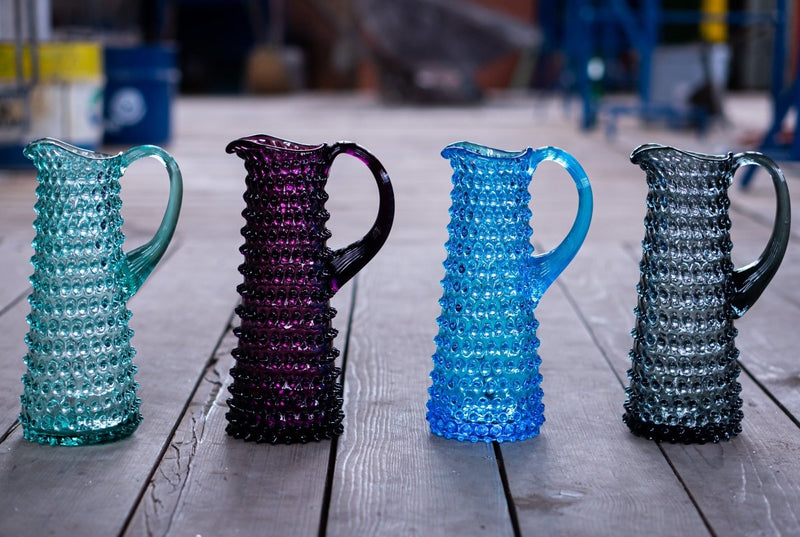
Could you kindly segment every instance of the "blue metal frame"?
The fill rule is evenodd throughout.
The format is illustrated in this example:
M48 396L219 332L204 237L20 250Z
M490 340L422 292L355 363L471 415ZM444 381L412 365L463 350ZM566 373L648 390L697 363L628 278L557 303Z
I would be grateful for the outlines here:
M616 117L622 114L634 113L648 119L664 119L673 125L690 118L702 131L708 120L707 112L700 110L679 111L668 105L654 105L650 99L650 77L653 53L658 42L661 25L665 23L684 24L697 24L703 20L704 14L691 10L662 10L660 0L640 0L638 9L625 0L568 0L565 21L565 47L575 79L575 87L582 101L581 127L587 129L595 126L601 105L586 70L596 47L595 33L604 25L617 25L621 28L626 38L639 54L638 90L639 102L636 106L619 106L606 108L610 114L609 133L614 131ZM788 92L782 92L786 49L786 0L776 0L775 11L768 13L753 13L733 12L726 14L725 21L731 25L744 25L771 22L775 28L775 47L773 57L772 92L774 123L761 148L775 148L774 135L780 130L780 124L790 108L800 105L800 84L796 81ZM790 154L792 158L800 159L800 139L796 139Z
M800 160L800 138L797 134L797 126L791 143L781 143L778 138L784 119L793 109L796 114L800 114L800 53L798 55L794 78L789 88L784 90L784 85L786 54L786 27L788 22L785 16L786 12L786 0L777 0L775 16L775 48L773 56L771 88L772 105L772 122L759 147L760 152L768 153L775 160ZM743 173L740 186L747 189L756 170L751 166Z

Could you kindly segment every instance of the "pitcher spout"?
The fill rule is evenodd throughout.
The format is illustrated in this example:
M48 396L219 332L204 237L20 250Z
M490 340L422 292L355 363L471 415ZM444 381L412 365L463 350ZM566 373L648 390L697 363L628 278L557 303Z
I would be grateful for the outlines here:
M43 151L54 150L65 156L78 157L86 159L99 160L114 158L114 156L96 152L78 147L54 138L44 137L31 142L23 149L23 155L27 158L37 163L37 155Z
M653 154L659 154L666 153L675 156L681 156L687 159L709 162L727 162L732 159L733 154L718 155L706 154L679 149L657 143L646 143L635 148L630 155L630 159L632 163L639 165L643 162L652 160Z
M445 147L441 153L442 157L449 159L456 157L477 157L485 159L507 159L512 160L525 158L529 156L533 153L533 149L529 148L528 149L516 152L505 151L465 141L453 143Z
M245 154L252 152L271 151L304 153L317 151L324 147L324 144L312 145L303 144L263 134L257 134L238 139L229 143L226 148L226 152L230 154L235 153L243 158Z

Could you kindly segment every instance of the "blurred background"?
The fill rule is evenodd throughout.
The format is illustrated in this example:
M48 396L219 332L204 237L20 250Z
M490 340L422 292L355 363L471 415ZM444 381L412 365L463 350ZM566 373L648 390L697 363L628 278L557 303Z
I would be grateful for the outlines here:
M179 94L269 95L314 91L370 91L389 104L475 106L496 90L551 93L580 102L580 126L590 130L600 122L612 133L619 115L630 114L674 128L702 129L724 116L726 92L768 92L774 104L773 126L756 145L775 144L798 157L783 121L800 99L797 82L799 7L785 0L131 0L0 0L0 166L22 165L21 148L32 139L46 134L89 148L104 144L167 143L171 134L170 117L172 100Z

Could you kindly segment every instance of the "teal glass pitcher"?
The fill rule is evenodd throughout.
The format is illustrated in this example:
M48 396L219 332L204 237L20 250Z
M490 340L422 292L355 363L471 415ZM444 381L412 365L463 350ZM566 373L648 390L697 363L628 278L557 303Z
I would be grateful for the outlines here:
M516 441L536 436L544 420L537 327L534 310L543 294L576 255L589 229L593 205L591 188L586 173L574 157L559 148L546 147L518 152L508 152L463 142L447 146L441 154L453 167L449 232L439 316L427 418L433 433L449 438L473 441ZM560 244L548 252L533 254L529 185L537 167L544 160L555 161L566 169L578 189L578 210L572 227Z
M31 441L53 445L78 445L108 442L128 436L136 429L141 419L133 359L135 351L130 342L133 332L127 325L131 315L126 303L140 287L163 255L172 237L178 219L182 196L182 179L178 166L169 154L156 146L139 146L114 156L84 150L54 139L45 138L32 142L23 152L36 166L38 183L34 226L32 291L28 299L32 310L27 318L30 328L25 340L29 350L24 359L27 369L23 377L20 420L25 438ZM129 164L142 157L154 157L166 166L170 183L169 198L163 220L151 241L125 254L122 249L123 241L120 190L120 178Z

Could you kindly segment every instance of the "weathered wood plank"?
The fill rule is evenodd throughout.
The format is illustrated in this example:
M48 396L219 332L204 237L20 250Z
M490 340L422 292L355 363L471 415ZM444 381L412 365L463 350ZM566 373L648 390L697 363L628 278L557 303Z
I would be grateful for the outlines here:
M126 535L168 536L197 535L273 535L318 536L331 446L330 441L305 444L281 445L254 444L231 438L225 433L228 391L231 380L229 371L235 362L229 352L236 346L236 337L228 330L169 445L126 531ZM340 349L347 339L346 324L353 295L345 288L331 300L338 313L333 325L341 330L334 343ZM239 324L234 317L232 324Z
M32 165L30 171L12 172L0 171L0 188L2 192L0 198L0 281L0 313L9 308L14 301L25 295L30 286L28 278L33 271L30 259L33 253L31 242L34 236L32 224L36 216L33 208L36 200L35 189L37 183Z
M596 214L586 246L539 308L548 421L538 439L502 447L524 535L540 528L624 534L648 524L702 534L685 496L674 491L678 475L717 535L797 533L798 443L794 425L744 376L745 430L736 440L717 446L663 446L676 474L667 472L654 444L631 436L620 421L624 392L567 308L547 308L566 289L616 374L624 379L638 272L636 264L644 214L644 173L626 159L633 147L652 138L684 148L712 152L730 151L731 132L714 132L701 141L682 133L625 128L610 144L600 132L577 135L574 123L558 113L547 115L528 98L473 108L386 107L362 96L301 96L273 99L181 98L176 104L176 137L170 148L183 170L187 188L180 228L183 244L131 303L145 423L130 440L106 446L72 449L44 448L24 443L16 429L0 449L0 531L114 535L129 521L128 534L173 535L259 533L315 535L323 506L318 468L327 467L329 445L259 446L230 440L223 436L227 349L220 348L218 361L201 373L234 303L244 171L240 160L223 152L226 142L252 132L267 132L308 143L353 139L374 152L390 172L398 195L398 217L388 245L359 277L359 301L346 380L346 430L339 442L327 531L329 535L413 533L427 534L513 534L491 448L445 441L430 435L424 417L443 254L450 169L437 153L450 142L463 139L510 150L542 145L562 145L582 162L595 186ZM796 368L791 361L796 343L796 254L790 248L785 265L754 310L737 323L743 364L780 400L795 409ZM133 238L148 235L163 210L166 182L157 163L132 165L122 183L126 232ZM363 235L375 206L356 163L333 166L355 179L329 182L334 247ZM0 431L17 416L27 305L23 299L0 316L0 351L12 364L0 378ZM550 181L547 165L534 177L534 239L546 246L558 241L570 219L574 194L563 177ZM9 180L0 176L0 248L30 246L34 181ZM771 187L765 178L743 199L734 191L734 209L765 222L772 209ZM735 256L760 246L762 230L744 222L734 213ZM17 263L22 275L8 278L0 257L0 276L27 284L29 252ZM615 442L615 450L598 462L601 446ZM630 504L641 507L640 517L626 519ZM667 521L666 504L679 515ZM634 481L648 468L650 481ZM186 404L184 421L171 437Z
M2 285L0 285L0 316L5 314L16 301L24 301L24 297L30 292L30 284L28 277L33 273L33 268L29 261L33 251L30 245L30 240L7 237L0 241L0 278L2 278Z
M391 121L373 125L371 129L361 126L359 136L383 161L394 183L397 206L394 229L385 247L360 275L345 378L346 429L339 442L327 528L327 536L372 535L512 535L513 531L492 447L445 440L431 434L425 416L430 372L441 279L452 169L438 153L446 144L479 131L481 125L448 110L436 110L425 137L418 137L418 125L405 110L392 110ZM518 135L522 131L510 129L511 134L501 131L506 137ZM509 118L500 113L493 121L504 122Z
M776 198L772 180L768 173L759 167L752 167L756 171L747 189L742 189L740 183L744 168L738 172L734 178L734 183L729 190L729 196L732 202L731 209L732 213L737 213L761 224L769 230L774 222L776 203ZM786 179L792 207L796 209L800 204L800 169L795 162L776 162L782 170ZM795 224L791 233L794 239L800 239L800 229ZM738 217L732 217L735 231Z
M663 444L663 449L676 472L688 488L704 517L718 535L740 535L759 534L769 527L773 535L795 535L800 529L800 505L795 501L800 487L800 431L746 375L742 375L744 410L743 433L732 441L718 445L690 446ZM631 344L629 331L633 326L634 287L638 277L638 266L621 247L615 255L612 245L588 245L574 263L578 270L566 274L563 281L589 324L596 342L620 378L627 384L625 373L629 364L627 356ZM614 274L618 285L612 285L592 274ZM737 339L738 344L744 343L748 337L744 330ZM619 404L621 414L625 395L620 391ZM623 281L629 281L630 291L625 291Z
M734 536L771 535L791 537L800 534L800 505L797 500L800 492L800 431L758 388L748 376L741 377L745 416L741 435L730 442L697 446L667 445L663 446L667 455L717 534Z
M742 267L755 261L767 246L772 228L772 214L769 221L762 220L737 209L730 212L732 223L731 238L733 244L732 259L736 268ZM791 235L783 260L778 271L769 285L768 290L780 290L782 295L800 305L800 289L794 284L800 276L800 236ZM753 308L758 309L760 304L760 299Z
M34 520L38 534L111 535L119 533L145 484L199 377L202 373L235 303L235 271L229 271L226 246L211 242L201 245L186 243L167 259L131 302L134 315L130 323L136 332L132 342L138 351L136 358L144 422L131 438L112 444L74 448L55 448L31 444L24 440L19 429L3 442L0 452L0 475L3 485L0 495L0 516L4 530L15 536L28 533Z
M540 326L539 330L546 422L539 437L525 442L502 445L503 456L523 535L597 535L599 527L604 534L637 537L645 527L649 536L704 535L708 532L700 515L655 443L643 443L630 434L620 419L622 387L570 305L560 285L556 284L546 294L537 310Z
M437 317L440 274L437 249L432 250L429 244L405 243L401 240L389 244L361 274L345 381L347 424L339 443L327 532L328 536L371 535L513 535L503 489L491 445L462 443L433 436L425 419L427 392Z
M21 300L8 310L0 318L0 356L3 360L3 371L0 375L0 438L4 435L18 418L20 407L20 401L19 397L22 392L22 384L21 379L26 370L22 359L28 350L23 339L28 330L26 315L30 312L30 307L26 300Z
M605 269L603 257L610 254L605 248L584 249L578 253L580 267L574 262L547 293L536 313L541 323L539 332L546 420L539 438L520 443L502 444L501 448L522 534L595 535L601 527L603 532L618 535L639 535L643 526L655 535L701 535L709 533L700 515L656 444L642 444L628 432L621 420L623 391L615 372L611 370L569 300L581 301L579 292L568 299L564 291L564 278L588 278L608 287L604 300L619 300L617 273ZM614 243L638 235L644 213L645 184L637 167L627 163L627 153L614 148L590 151L591 145L580 139L567 147L580 159L593 185L596 215L585 244L603 243L617 253ZM567 233L577 205L574 187L552 178L552 167L538 169L532 186L533 234L539 252L551 248ZM609 329L616 329L600 311L597 319ZM627 309L629 300L621 302ZM626 323L623 333L630 331Z

